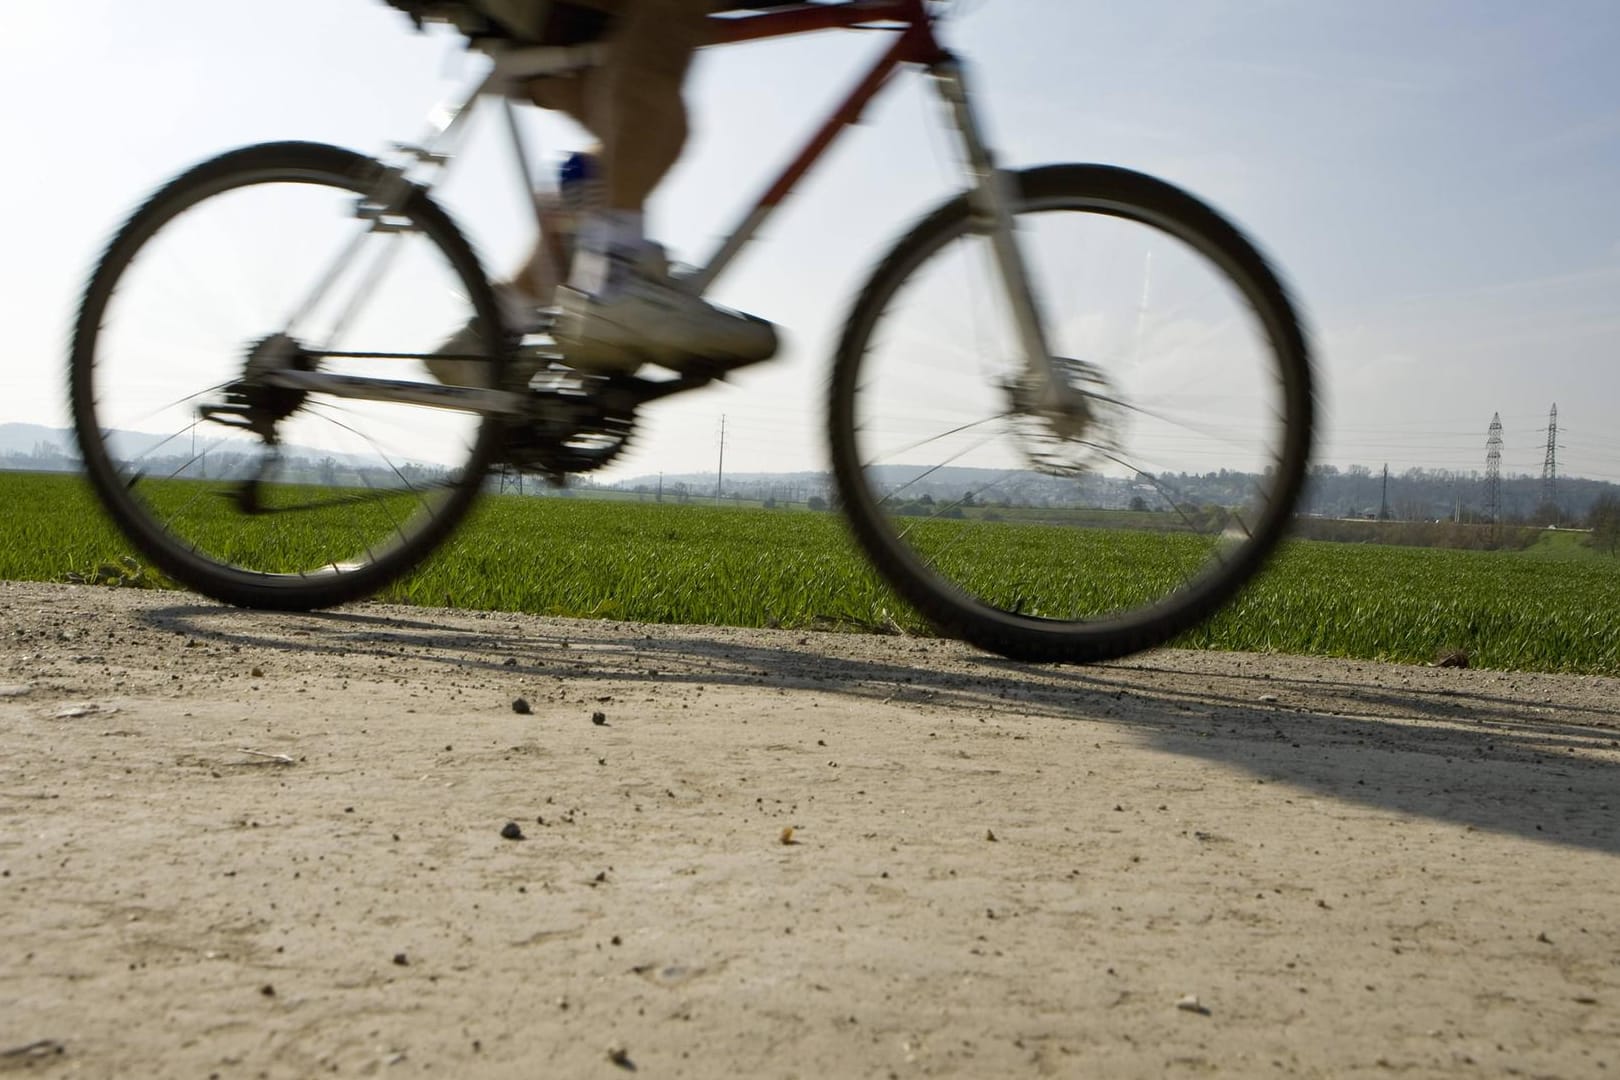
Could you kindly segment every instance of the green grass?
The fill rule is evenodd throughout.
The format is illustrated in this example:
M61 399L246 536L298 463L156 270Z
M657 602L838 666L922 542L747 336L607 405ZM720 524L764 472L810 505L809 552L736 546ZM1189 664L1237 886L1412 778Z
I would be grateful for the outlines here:
M382 593L380 599L478 609L649 621L761 626L925 629L876 578L852 547L836 515L760 509L506 496L485 498L457 536L413 575ZM1483 552L1295 541L1230 607L1177 644L1411 662L1430 662L1441 649L1465 649L1476 667L1620 674L1620 560L1580 546L1580 534L1555 533L1525 552ZM33 580L92 580L122 584L152 583L77 476L0 472L0 577ZM1116 574L1099 560L1119 557L1131 534L1113 533L1113 549L1089 549L1085 532L1007 522L973 532L995 543L982 549L1010 603L1041 578L1073 589L1113 590L1079 602L1106 606L1147 578L1146 564L1132 551ZM1158 572L1173 573L1183 540L1159 535L1146 544L1161 561ZM950 544L954 522L920 522L921 529L936 529L946 557L971 558L974 551Z
M485 498L453 540L410 577L390 588L382 598L414 603L642 621L764 626L846 625L872 628L906 614L852 548L837 517L827 514L585 500Z
M1590 533L1583 531L1559 530L1542 530L1535 543L1521 553L1525 557L1544 560L1589 562L1611 565L1616 562L1615 556L1594 547L1589 543Z
M1475 666L1504 669L1620 674L1620 560L1545 560L1514 552L1483 552L1297 541L1285 546L1273 564L1230 606L1185 640L1192 645L1413 662L1431 662L1440 650L1462 649Z
M122 565L118 560L132 550L106 518L85 480L70 474L0 472L0 579L42 581L64 580L70 575L92 576L100 564Z

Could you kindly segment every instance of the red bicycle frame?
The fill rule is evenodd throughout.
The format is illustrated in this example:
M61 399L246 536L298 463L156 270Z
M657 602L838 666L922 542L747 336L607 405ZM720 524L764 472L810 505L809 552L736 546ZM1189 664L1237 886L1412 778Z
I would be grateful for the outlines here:
M902 64L914 63L927 67L935 78L961 136L973 184L969 194L977 216L988 232L1011 312L1030 365L1032 378L1042 385L1042 403L1073 408L1083 407L1067 384L1050 377L1050 354L1038 308L1013 231L1009 191L986 145L971 105L959 61L937 41L924 0L859 0L844 5L800 4L747 15L715 16L715 44L756 40L831 28L890 27L899 35L758 201L709 262L688 281L694 292L703 293L845 126L856 122L868 103Z
M761 40L829 29L889 29L898 34L893 44L878 59L775 180L757 200L705 266L689 281L695 292L706 290L845 127L857 123L868 104L901 65L911 63L932 67L951 59L933 33L932 19L921 0L858 0L847 4L801 4L744 15L718 15L710 19L714 26L712 44L727 44Z
M968 191L977 227L988 235L1012 317L1030 367L1031 378L1044 386L1043 401L1074 409L1073 392L1063 381L1050 378L1050 354L1038 309L1014 235L1008 179L995 166L970 101L960 62L938 42L925 0L856 0L837 4L801 3L750 10L721 12L711 17L711 45L732 44L831 29L867 29L893 33L895 40L812 135L802 149L754 203L704 267L681 281L693 294L702 295L845 127L857 121L869 102L903 64L927 67L949 109L963 146L970 181ZM603 55L600 43L561 47L528 47L494 50L495 66L473 95L448 112L427 141L430 147L449 137L461 125L473 100L485 93L501 94L519 167L530 190L534 185L512 101L528 98L523 89L531 78L568 72L599 63ZM431 164L442 164L445 157L422 147L402 145L397 148Z

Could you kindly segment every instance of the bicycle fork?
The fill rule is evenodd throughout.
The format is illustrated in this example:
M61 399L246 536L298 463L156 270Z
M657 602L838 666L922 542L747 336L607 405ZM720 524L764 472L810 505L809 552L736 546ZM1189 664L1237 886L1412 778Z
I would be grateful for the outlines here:
M1014 194L1012 174L997 168L970 100L961 62L951 55L931 65L930 72L961 139L973 185L969 193L974 228L988 235L1024 359L1024 369L1034 408L1050 419L1060 434L1078 436L1090 422L1092 410L1086 395L1061 377L1050 350L1040 308L1015 231L1012 208Z

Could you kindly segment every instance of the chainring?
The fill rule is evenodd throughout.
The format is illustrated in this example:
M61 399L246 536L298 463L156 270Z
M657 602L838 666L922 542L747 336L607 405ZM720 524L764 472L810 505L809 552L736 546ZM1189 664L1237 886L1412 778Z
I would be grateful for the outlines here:
M628 445L635 428L635 405L617 392L611 379L562 370L541 373L530 384L530 407L528 416L511 424L506 433L505 456L510 464L556 477L598 470L617 458Z

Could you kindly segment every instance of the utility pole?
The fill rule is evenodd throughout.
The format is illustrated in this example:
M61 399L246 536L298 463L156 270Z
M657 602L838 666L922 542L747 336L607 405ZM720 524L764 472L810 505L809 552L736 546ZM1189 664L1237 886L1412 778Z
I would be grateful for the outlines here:
M1387 496L1388 478L1388 468L1387 463L1383 466L1382 477L1382 485L1381 504L1378 516L1378 520L1383 521L1389 519Z
M720 421L719 452L719 458L717 467L716 500L718 506L722 495L723 469L725 442L725 414L722 414Z
M657 488L655 502L662 503L663 479L663 474L661 471L658 475Z

